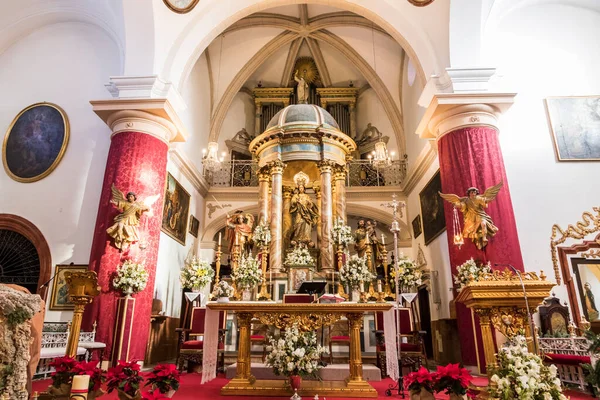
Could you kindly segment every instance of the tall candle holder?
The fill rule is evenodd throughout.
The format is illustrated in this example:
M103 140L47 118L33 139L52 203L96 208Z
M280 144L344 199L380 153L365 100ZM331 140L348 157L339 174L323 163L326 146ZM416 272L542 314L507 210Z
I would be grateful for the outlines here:
M219 235L219 243L217 249L215 253L215 280L214 287L215 287L219 284L220 278L220 274L221 260L222 254L220 240L220 233ZM210 296L211 299L215 299L215 297L213 293L211 293Z
M382 250L383 265L384 271L385 284L384 287L384 296L385 300L394 300L394 297L391 291L391 287L389 281L389 267L387 257L387 249L384 247Z
M267 262L268 246L262 246L261 255L262 279L261 289L258 296L258 300L266 301L271 300L271 296L268 292L266 282Z
M343 265L343 245L339 243L337 250L337 258L338 264L337 271L339 275L339 273ZM345 293L343 285L340 278L339 283L337 289L337 295L347 300L349 296ZM335 282L335 271L333 275L334 277L334 284Z
M66 355L72 357L76 357L79 340L80 331L83 313L86 305L91 303L94 297L100 293L100 288L97 283L97 274L93 271L66 271L65 276L70 300L74 305L74 311L71 328L69 332L67 343Z

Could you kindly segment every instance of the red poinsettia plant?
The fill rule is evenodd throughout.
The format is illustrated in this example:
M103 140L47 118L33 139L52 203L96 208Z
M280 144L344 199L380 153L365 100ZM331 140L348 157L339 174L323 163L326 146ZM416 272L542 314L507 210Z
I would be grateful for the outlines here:
M117 389L132 397L136 396L140 388L140 384L144 379L139 375L140 371L140 365L135 361L127 362L119 360L116 367L109 368L108 373L107 387L109 393Z
M96 360L91 362L79 362L73 367L73 371L74 375L87 375L90 377L89 382L89 392L96 392L100 390L103 382L107 379L106 378L102 369L97 367L98 362L97 364Z
M52 382L52 386L59 388L63 384L70 385L72 381L72 377L75 375L74 368L79 362L72 357L66 356L56 358L48 365L56 370L51 374Z
M149 392L146 392L142 393L142 400L157 400L166 399L168 398L158 391Z
M423 388L433 394L434 375L428 371L425 367L421 366L417 372L413 372L408 375L404 378L404 385L405 389L411 392L420 392Z
M434 388L436 392L445 391L446 394L454 394L462 396L463 395L468 394L468 388L473 378L467 369L461 368L459 364L449 364L446 366L438 366L435 374L434 375Z
M152 385L154 392L158 391L163 394L167 393L172 390L178 390L179 386L180 378L179 372L174 364L159 364L149 373L146 376L146 381L145 386Z

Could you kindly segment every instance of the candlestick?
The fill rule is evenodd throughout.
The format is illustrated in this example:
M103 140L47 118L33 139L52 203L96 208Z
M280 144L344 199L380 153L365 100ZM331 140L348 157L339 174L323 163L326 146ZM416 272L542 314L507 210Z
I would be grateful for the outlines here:
M381 237L382 241L382 245L385 245L385 236L382 232Z
M89 383L90 375L75 375L72 380L72 384L71 388L70 399L86 400L88 396Z
M221 246L221 242L222 234L223 233L219 232L218 241L218 246Z

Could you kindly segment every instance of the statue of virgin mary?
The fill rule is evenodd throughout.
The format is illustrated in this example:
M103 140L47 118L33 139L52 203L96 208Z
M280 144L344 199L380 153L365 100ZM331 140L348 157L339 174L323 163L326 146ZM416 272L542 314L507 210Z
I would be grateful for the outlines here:
M290 207L290 212L292 216L292 222L293 226L291 231L290 240L299 243L307 243L311 242L312 227L317 223L318 217L318 208L311 200L308 194L305 193L306 184L308 183L308 175L302 172L300 172L293 177L296 184L296 188L292 197Z

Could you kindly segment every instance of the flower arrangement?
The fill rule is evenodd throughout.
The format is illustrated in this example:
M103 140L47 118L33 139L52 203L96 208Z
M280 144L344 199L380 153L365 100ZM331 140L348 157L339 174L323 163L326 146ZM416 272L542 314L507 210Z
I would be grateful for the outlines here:
M400 287L404 290L408 290L411 288L416 287L422 284L422 272L416 265L414 261L403 255L401 253L398 262L398 280ZM392 286L396 285L395 284L396 273L395 269L391 269L390 276L393 278L392 282Z
M146 375L146 381L145 386L152 385L153 393L158 391L162 394L166 394L172 391L175 391L179 389L180 379L180 375L175 365L173 364L167 364L159 365L161 364L155 366L153 370Z
M266 348L268 353L266 357L265 364L273 368L275 375L292 376L296 375L303 376L316 376L321 366L321 355L327 351L317 343L316 332L300 332L296 325L285 329L282 336L278 337L273 336L269 338L269 344Z
M557 375L557 368L553 365L547 366L543 364L540 357L528 351L525 336L517 335L508 341L498 354L499 368L490 380L497 386L490 386L490 397L505 400L518 398L523 399L566 400L567 398L562 394L561 383Z
M100 393L102 384L106 379L103 369L97 367L97 362L93 361L91 362L79 362L74 366L72 370L74 375L87 375L90 377L88 390L90 393Z
M449 395L463 396L468 393L468 388L473 378L466 368L462 368L457 364L449 364L446 366L438 366L434 378L434 390L438 393L442 391Z
M405 389L411 392L411 394L423 393L424 390L430 394L433 400L434 375L428 371L425 367L421 366L418 371L410 373L410 374L404 377L403 381Z
M140 384L144 379L139 375L140 371L140 366L136 361L127 362L119 360L117 366L108 369L108 378L107 382L108 394L115 390L120 391L134 399L139 394Z
M331 235L334 244L338 246L347 246L354 242L354 238L352 234L350 226L344 224L344 220L340 217L337 217L333 225Z
M67 356L56 358L48 365L56 370L51 374L52 386L56 388L61 388L61 385L70 385L72 381L72 377L76 374L75 369L78 363L73 357Z
M288 266L301 265L305 265L309 266L314 265L315 261L313 257L311 256L309 251L304 245L299 245L286 255L284 265Z
M270 228L263 219L256 227L253 233L252 241L260 248L264 247L269 245L271 241L271 235Z
M210 264L206 261L198 258L195 255L190 261L186 263L180 275L180 281L183 287L189 289L199 290L212 282L215 273Z
M238 288L248 289L256 285L261 282L262 276L262 272L260 266L260 262L255 258L251 256L246 257L242 257L240 264L237 269L233 269L231 276L232 280L234 281Z
M213 293L214 298L232 297L234 294L234 290L232 286L230 285L225 281L219 281L219 283L218 284L214 286L212 294Z
M344 282L354 289L358 288L362 282L368 282L374 279L375 275L369 271L364 257L360 258L354 254L348 261L340 270L340 280Z
M116 275L112 281L114 289L119 290L124 294L129 295L143 291L146 287L149 275L145 268L143 263L137 263L131 260L126 260L122 265L117 268Z
M461 265L457 267L457 273L454 277L454 282L457 286L457 290L460 291L464 287L472 280L477 281L481 279L484 275L492 272L490 261L486 264L478 263L472 258Z

